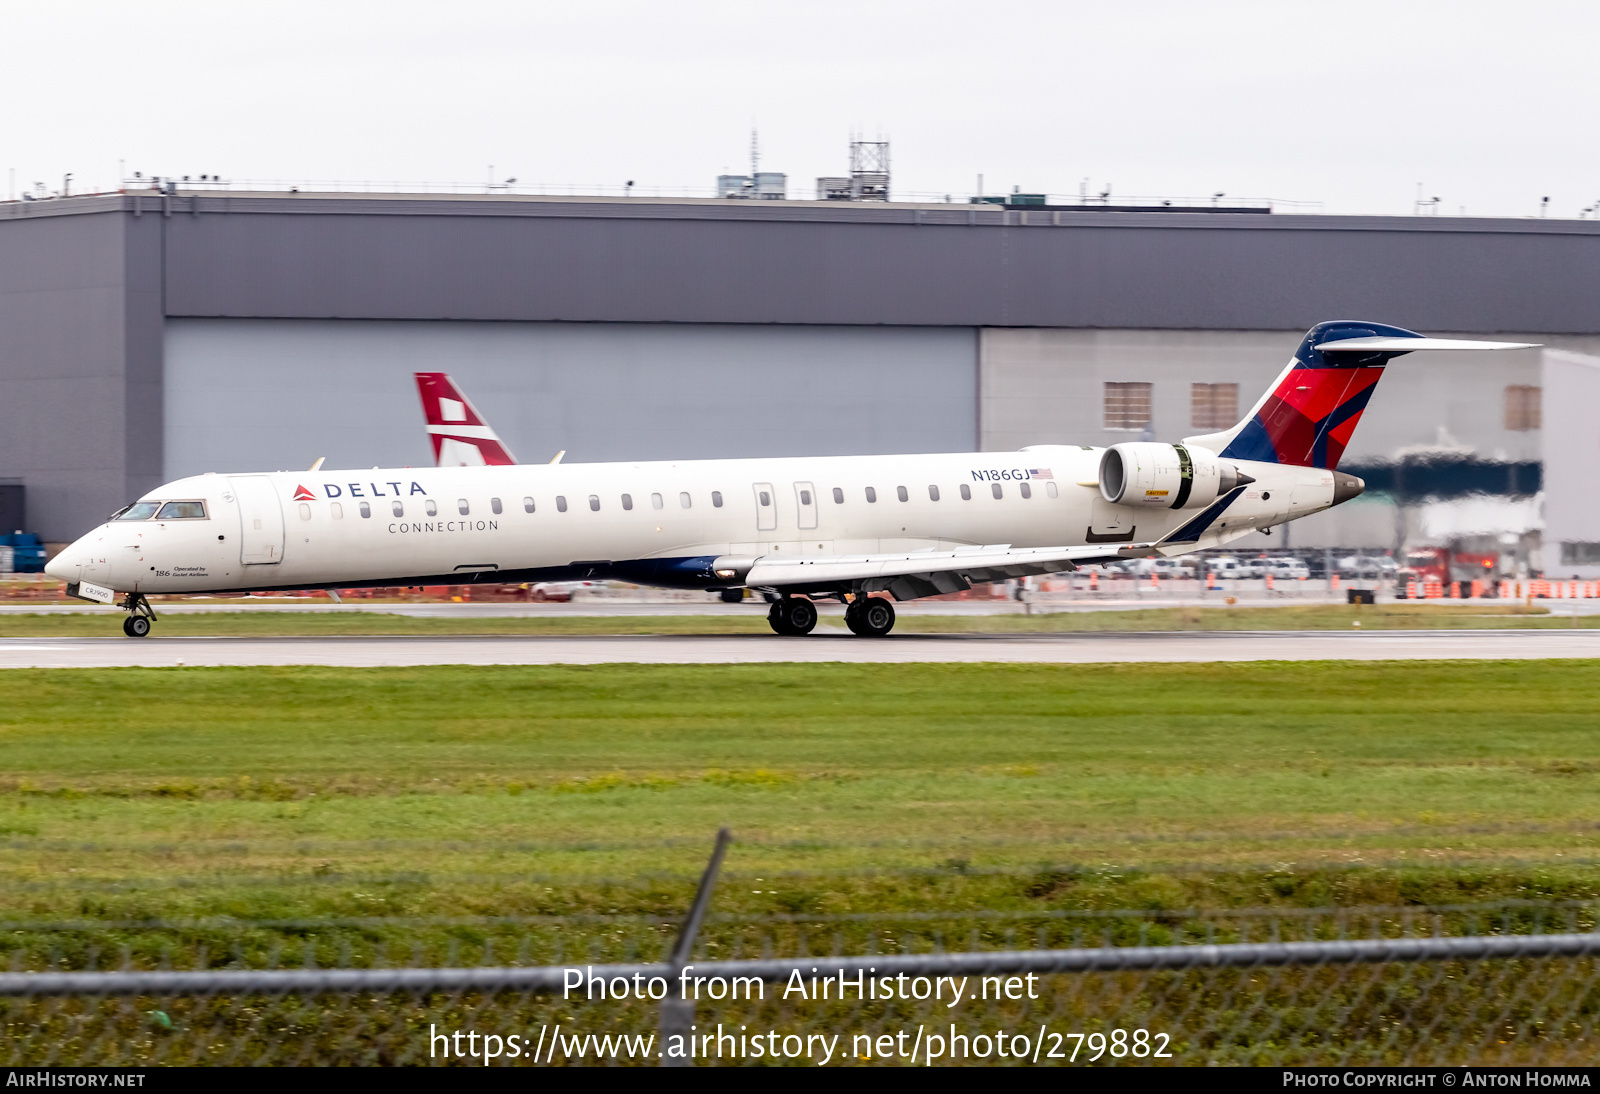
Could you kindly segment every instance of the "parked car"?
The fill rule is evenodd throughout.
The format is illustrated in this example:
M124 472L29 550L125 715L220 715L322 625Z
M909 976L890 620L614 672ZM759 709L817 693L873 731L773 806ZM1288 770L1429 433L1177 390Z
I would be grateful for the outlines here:
M1341 576L1360 579L1393 580L1399 566L1395 559L1388 556L1362 555L1352 555L1340 559L1336 566Z
M1306 562L1298 558L1286 557L1279 557L1261 560L1263 573L1272 575L1276 580L1291 580L1310 579L1310 569Z
M543 582L532 585L529 591L529 599L538 602L567 602L572 600L575 594L586 593L593 594L603 592L605 587L604 582L594 581L577 581L575 582Z

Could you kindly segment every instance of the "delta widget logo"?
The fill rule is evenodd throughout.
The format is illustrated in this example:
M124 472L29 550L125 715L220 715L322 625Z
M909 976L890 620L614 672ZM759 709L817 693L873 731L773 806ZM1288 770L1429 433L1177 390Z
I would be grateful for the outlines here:
M317 499L313 492L303 485L298 485L292 500L297 501L312 501Z

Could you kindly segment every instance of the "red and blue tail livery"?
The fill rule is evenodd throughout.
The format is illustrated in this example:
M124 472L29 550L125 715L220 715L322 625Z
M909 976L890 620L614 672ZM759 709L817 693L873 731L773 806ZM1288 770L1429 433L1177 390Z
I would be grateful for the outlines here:
M1424 336L1402 328L1367 322L1332 321L1319 324L1307 333L1287 370L1239 428L1220 454L1228 458L1330 469L1336 468L1388 360L1411 350L1388 347L1406 341L1431 342Z

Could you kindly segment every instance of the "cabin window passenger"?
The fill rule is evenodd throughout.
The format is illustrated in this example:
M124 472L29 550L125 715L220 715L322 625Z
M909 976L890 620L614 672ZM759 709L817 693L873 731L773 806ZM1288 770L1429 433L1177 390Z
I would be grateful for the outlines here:
M771 495L766 491L759 491L759 502L762 507L766 507L771 505Z
M632 499L630 494L625 493L621 495L621 504L624 511L631 511L633 504Z
M1031 484L1024 482L1020 484L1019 489L1022 497L1025 499L1031 498Z
M842 489L836 487L832 489L833 500L837 504L843 504L844 500L844 494Z
M907 488L903 486L898 486L896 489L898 500L902 502L907 502L909 497Z
M723 506L723 498L720 491L712 491L711 494L712 502L713 506L719 508Z
M365 519L370 518L371 514L370 505L365 500L359 504L359 512L361 517Z
M556 499L556 506L558 511L563 513L567 511L567 501L565 496L560 496L558 495Z
M157 519L163 520L180 519L204 519L206 515L204 503L199 501L189 501L185 502L169 502L161 506L160 510L157 514Z
M992 494L995 499L1001 499L1003 496L1003 489L1000 483L997 482L992 484Z
M524 509L526 513L534 513L536 509L534 499L530 497L524 497L523 502Z
M652 493L651 500L653 509L657 510L661 510L664 504L662 495L658 493Z
M1046 490L1048 497L1053 498L1058 497L1058 489L1056 483L1052 481L1046 483Z
M691 495L687 492L680 492L680 506L684 509L690 509L692 505Z
M596 495L590 495L588 500L589 508L593 511L598 512L600 509L600 498Z
M502 503L500 498L491 498L490 505L492 513L499 516L502 512ZM396 505L398 509L398 503Z
M940 500L940 495L938 487L935 485L930 485L928 489L930 500L936 502Z
M875 488L869 486L865 488L865 498L868 503L876 503L876 495Z
M805 506L810 506L812 503L812 498L810 490L800 490L800 503Z
M342 505L338 502L333 502L330 506L330 512L333 519L342 519Z
M391 502L392 512L395 517L403 517L404 513L403 503L399 500L395 500Z
M972 496L969 484L962 484L960 487L960 494L963 500L971 500Z
M467 499L458 499L458 510L460 514L464 516L469 515L470 507Z
M298 506L300 517L303 521L309 521L311 517L310 505L301 502Z
M437 516L437 505L434 500L429 499L425 501L425 509L427 516Z

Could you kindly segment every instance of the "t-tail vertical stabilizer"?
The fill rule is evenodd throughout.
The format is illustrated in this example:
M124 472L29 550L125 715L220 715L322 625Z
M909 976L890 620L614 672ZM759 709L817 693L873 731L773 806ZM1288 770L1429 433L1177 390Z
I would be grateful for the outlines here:
M1185 438L1185 443L1211 449L1224 458L1330 469L1335 469L1389 360L1418 350L1474 350L1535 348L1531 344L1431 338L1403 328L1362 321L1331 321L1318 324L1307 333L1295 355L1274 384L1239 424L1223 432Z
M462 466L515 465L518 461L446 373L418 372L415 376L437 465L453 467Z

